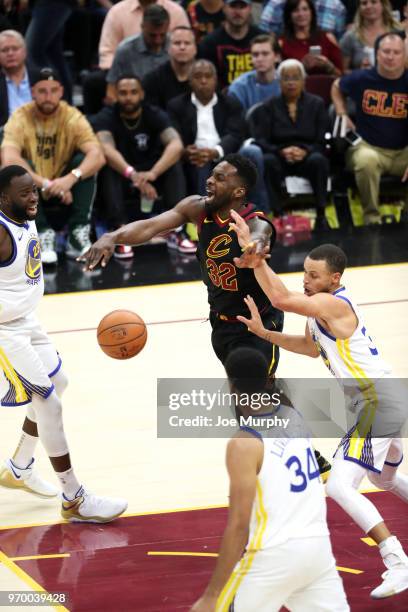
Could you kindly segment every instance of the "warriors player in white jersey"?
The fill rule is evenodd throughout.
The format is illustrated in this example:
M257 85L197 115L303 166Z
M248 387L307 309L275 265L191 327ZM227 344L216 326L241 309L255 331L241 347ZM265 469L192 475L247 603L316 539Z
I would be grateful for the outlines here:
M39 241L34 220L37 212L38 202L37 189L30 175L24 168L14 165L0 170L0 394L1 406L12 408L20 406L26 406L26 414L21 437L13 457L6 460L0 471L0 486L25 491L44 497L52 497L58 494L58 489L42 480L33 469L35 448L40 438L62 487L62 516L69 521L92 522L108 522L123 513L127 506L126 500L104 497L98 497L87 492L78 480L73 470L63 426L61 396L68 382L61 368L61 359L37 319L34 311L44 291L44 286Z
M234 262L239 266L253 268L258 282L275 307L308 317L304 336L295 336L268 331L263 327L255 304L249 296L246 301L251 313L251 319L238 317L254 333L289 351L315 357L322 356L326 365L343 387L346 397L350 389L356 400L354 405L357 415L356 424L343 439L336 453L326 491L378 545L384 563L388 570L382 576L384 582L371 592L372 598L385 598L408 589L408 559L397 538L392 535L372 502L357 490L365 474L379 488L388 490L408 502L408 476L397 471L403 457L401 438L388 435L386 418L388 414L395 436L399 436L401 428L407 417L405 398L392 390L398 381L389 383L390 369L380 356L370 337L360 314L341 284L341 277L346 265L346 257L343 251L334 245L323 245L311 251L304 261L304 294L289 291L265 261L266 253L255 243L250 244L250 236L244 221L232 212L235 223L231 224L237 234L244 253L241 259ZM374 432L382 415L386 417L383 422L384 430L376 438Z
M232 391L239 396L238 409L245 421L238 432L228 443L226 460L230 483L228 523L223 535L216 567L204 594L192 607L193 612L233 611L238 612L278 612L283 606L294 612L345 612L349 610L341 579L335 567L326 519L326 503L318 466L303 420L297 411L286 405L285 397L280 396L280 405L267 405L258 410L251 410L247 397L254 399L266 385L268 366L264 356L256 349L245 347L230 352L225 364ZM274 429L265 425L261 420L276 416L288 419L287 428ZM248 426L249 417L256 417Z

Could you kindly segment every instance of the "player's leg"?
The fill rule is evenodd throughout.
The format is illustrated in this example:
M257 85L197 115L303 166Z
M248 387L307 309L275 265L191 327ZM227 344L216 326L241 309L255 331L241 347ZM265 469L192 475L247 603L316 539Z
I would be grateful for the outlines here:
M303 558L303 562L308 566L318 564L319 567L315 567L316 577L310 581L307 580L309 569L305 569L305 585L295 591L285 602L285 607L292 612L346 612L350 610L341 578L336 568L329 537L323 538L310 538L299 540L297 554ZM310 559L314 559L314 563L310 565Z
M398 471L398 468L403 459L403 449L402 440L399 438L394 438L392 441L385 460L383 469L380 474L370 471L368 475L371 482L380 489L386 490L391 492L398 496L405 501L408 502L408 476Z
M382 584L378 589L379 596L387 597L408 588L408 559L398 539L392 535L379 512L372 502L357 489L367 472L366 468L359 464L345 459L342 448L339 448L334 459L330 476L326 488L327 495L335 500L363 531L377 543L384 563L387 568L392 569L388 583L392 579L393 588L388 588L388 584L381 590ZM375 455L375 440L373 440L373 450ZM388 441L381 440L381 446ZM373 597L377 596L373 590Z

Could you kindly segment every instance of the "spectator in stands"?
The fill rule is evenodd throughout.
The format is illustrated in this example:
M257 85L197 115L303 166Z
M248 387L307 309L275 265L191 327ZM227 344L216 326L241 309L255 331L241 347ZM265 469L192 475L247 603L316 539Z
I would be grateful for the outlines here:
M26 34L26 40L29 64L38 69L44 66L52 66L59 72L64 91L64 97L70 104L72 101L72 80L69 68L64 55L64 31L66 23L73 11L77 0L34 0L31 19Z
M168 13L170 22L169 27L170 31L180 25L189 26L189 21L185 11L178 3L171 0L122 0L110 9L107 15L103 27L99 47L99 65L101 69L107 70L111 67L116 50L119 44L126 38L140 34L142 25L143 14L147 7L153 4L161 5Z
M194 36L192 29L184 26L179 26L169 34L169 46L168 50L169 60L145 75L142 82L146 97L146 101L163 109L166 109L168 102L173 98L177 96L190 91L189 78L189 74L197 52L197 49Z
M4 125L12 113L18 108L32 100L29 74L26 65L26 49L24 39L20 33L14 30L6 30L0 33L0 126Z
M338 39L344 33L346 24L346 9L343 3L339 0L314 0L317 16L317 25L323 32L333 32ZM286 0L269 0L264 9L261 16L260 28L267 32L273 32L278 35L282 34L284 27L283 18L284 8Z
M107 75L107 84L116 83L123 74L131 75L132 74L141 78L161 64L167 61L168 57L167 49L168 45L167 33L169 26L169 15L164 7L154 4L146 8L143 14L142 29L141 34L127 38L118 47L111 67Z
M63 90L60 79L56 72L49 68L43 68L34 75L31 82L33 101L24 105L15 111L4 127L4 137L1 149L3 165L17 164L27 169L33 177L35 183L40 190L40 199L36 222L40 238L43 263L49 264L57 262L55 229L62 230L67 222L69 233L66 248L66 256L74 258L81 255L90 248L89 231L89 219L95 191L95 175L104 163L104 157L97 139L85 117L75 108L62 101Z
M324 32L318 29L315 5L312 0L287 0L284 9L284 29L283 36L279 41L283 59L293 58L302 61L308 74L321 74L338 75L343 71L341 51L333 34ZM313 53L313 47L320 48L320 52Z
M273 34L260 34L251 40L251 54L254 70L240 76L229 87L228 94L237 98L246 114L255 105L272 96L280 95L280 83L275 74L275 66L280 50ZM239 151L239 153L250 159L256 164L258 171L258 177L256 186L249 195L249 199L259 208L265 212L270 212L269 201L264 180L264 163L262 150L253 142L246 141Z
M223 10L224 2L223 0L194 0L187 6L187 13L198 44L206 35L211 33L223 23L224 19L224 14Z
M122 0L110 9L103 24L99 47L99 70L92 71L85 77L83 85L84 109L87 114L97 113L101 109L106 93L106 75L112 64L117 47L126 38L141 34L142 23L144 11L153 4L161 5L169 14L169 32L180 25L189 26L187 15L183 8L173 0L136 0Z
M165 209L171 209L185 194L181 168L176 164L181 156L183 148L179 135L171 125L168 116L163 111L144 102L144 92L140 80L132 74L121 77L115 85L117 102L114 106L102 109L92 120L93 126L102 145L108 165L101 173L99 185L104 207L104 220L111 231L139 217L141 212L152 212L154 203L160 195ZM176 246L183 252L196 251L194 246L184 235L175 237L177 241ZM127 258L134 256L131 247L117 246L116 257Z
M224 88L240 75L253 69L250 51L250 40L262 32L256 27L251 25L251 11L252 5L251 0L225 0L224 6L225 22L212 33L204 37L198 48L198 57L206 59L215 65L218 76L218 81L220 88Z
M383 173L402 177L402 182L408 180L408 71L405 67L406 51L402 33L385 33L378 38L375 44L376 60L376 67L366 70L356 70L335 81L332 88L332 97L337 115L347 115L345 96L351 97L356 105L355 129L363 140L347 150L347 165L354 173L362 204L365 224L376 224L381 223L379 208L379 192L380 178ZM406 189L404 218L407 212L408 189ZM354 125L348 120L349 126L354 129Z
M270 98L255 110L251 125L252 135L264 153L265 177L269 190L271 206L276 216L282 212L282 184L286 176L302 176L310 181L316 201L316 229L325 229L329 228L325 215L325 206L327 202L327 183L329 172L329 164L324 152L325 134L328 128L328 116L322 99L304 91L304 87L306 74L302 63L295 59L288 59L281 63L278 70L282 94L278 97Z
M184 166L190 193L198 193L205 194L206 181L214 164L226 154L236 152L240 146L243 136L243 126L242 111L240 105L236 100L221 93L216 93L217 85L217 75L214 65L206 60L197 60L192 67L190 75L190 83L192 94L188 93L173 99L167 107L173 124L181 135L184 147Z
M276 77L275 68L280 52L280 48L276 42L274 35L261 34L253 38L250 45L251 58L254 70L241 75L234 80L229 87L228 94L236 97L240 103L245 112L255 104L264 101L267 97L279 95L280 91L279 81Z
M369 68L374 66L374 44L376 39L383 33L401 28L401 24L397 23L394 19L392 12L392 8L389 0L360 0L354 20L353 26L346 32L340 41L340 45L343 55L343 64L346 71L363 68Z

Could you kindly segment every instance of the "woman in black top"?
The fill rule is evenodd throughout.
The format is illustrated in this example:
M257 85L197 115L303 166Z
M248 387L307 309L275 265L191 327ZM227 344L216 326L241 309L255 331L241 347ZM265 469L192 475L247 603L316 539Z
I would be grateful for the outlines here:
M265 177L273 210L276 215L280 214L282 207L282 183L286 176L302 176L310 181L316 200L317 219L315 228L324 229L329 228L324 213L327 197L327 182L329 171L329 164L324 152L325 134L328 129L328 118L323 101L320 97L304 92L305 70L301 62L290 58L281 63L278 71L281 87L281 95L269 99L255 111L251 120L251 133L264 153L265 163Z

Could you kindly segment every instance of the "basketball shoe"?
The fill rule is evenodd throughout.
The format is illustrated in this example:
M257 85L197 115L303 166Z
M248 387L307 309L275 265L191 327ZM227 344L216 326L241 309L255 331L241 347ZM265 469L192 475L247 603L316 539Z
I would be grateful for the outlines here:
M389 597L400 593L408 588L408 565L402 563L397 565L396 565L387 570L382 574L383 582L371 592L371 597L374 599L380 599Z
M316 450L314 450L314 452L318 465L322 481L324 484L327 480L329 476L331 468L331 464L322 456L320 452Z
M11 459L6 460L3 467L0 470L0 486L9 488L22 490L45 498L54 497L59 493L58 489L51 484L43 480L37 475L33 469L34 457L29 465L24 469L17 468Z
M92 494L81 487L73 500L69 500L63 495L61 514L63 518L70 522L79 522L102 523L110 522L122 514L127 508L127 501L120 498L100 497Z

